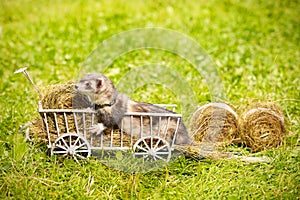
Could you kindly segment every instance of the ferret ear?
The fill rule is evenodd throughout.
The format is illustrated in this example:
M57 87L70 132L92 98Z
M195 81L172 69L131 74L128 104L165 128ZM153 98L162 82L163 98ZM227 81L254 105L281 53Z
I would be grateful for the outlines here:
M100 78L98 78L96 82L96 87L98 88L102 87L102 82L104 81Z

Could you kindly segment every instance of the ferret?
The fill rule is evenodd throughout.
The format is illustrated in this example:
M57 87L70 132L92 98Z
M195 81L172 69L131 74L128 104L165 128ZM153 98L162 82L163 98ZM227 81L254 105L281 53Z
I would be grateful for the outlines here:
M124 113L131 112L162 113L170 113L174 114L174 112L152 104L141 102L137 102L132 100L126 95L118 92L111 80L102 74L92 73L94 74L88 74L84 77L75 85L75 89L80 93L87 96L97 113L98 119L98 124L90 128L91 132L98 134L100 134L107 128L122 128L125 133L129 133L133 136L138 137L150 135L151 131L166 139L168 142L172 142L177 125L177 118L160 117L152 117L152 126L150 127L150 116L144 116L141 124L140 117L135 117L131 118ZM185 126L180 118L177 132L174 144L193 144L189 137L188 133ZM141 125L143 130L141 132Z

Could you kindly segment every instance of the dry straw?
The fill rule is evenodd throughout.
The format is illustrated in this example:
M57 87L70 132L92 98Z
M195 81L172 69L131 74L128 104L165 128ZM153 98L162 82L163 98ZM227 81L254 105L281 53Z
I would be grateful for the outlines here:
M277 147L281 145L286 132L284 124L285 124L284 117L281 110L280 106L271 102L266 103L259 103L252 106L248 110L243 113L239 123L242 140L244 144L251 148L253 152L255 152L271 148Z
M74 83L71 81L61 84L57 84L48 86L43 94L41 102L44 109L61 109L84 108L88 108L90 105L89 101L87 97L78 93L74 90Z
M175 145L174 148L179 151L182 152L185 157L192 158L197 160L205 158L213 160L227 159L232 158L234 154L229 152L222 152L211 149L207 149L205 146L197 145Z
M191 118L190 124L192 135L194 142L199 143L203 145L215 147L225 146L234 143L240 142L238 130L238 116L231 106L223 103L210 103L202 106L198 108Z

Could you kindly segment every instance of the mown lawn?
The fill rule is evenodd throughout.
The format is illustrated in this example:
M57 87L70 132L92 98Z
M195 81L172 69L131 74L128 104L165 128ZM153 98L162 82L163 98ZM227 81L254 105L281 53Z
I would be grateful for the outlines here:
M300 199L300 155L299 151L300 93L300 22L299 17L300 1L237 1L229 0L221 1L57 1L1 0L0 5L0 112L0 199L198 199ZM165 168L158 171L132 174L108 168L100 162L93 158L77 163L72 160L64 160L54 157L47 157L45 145L24 142L24 136L18 133L19 127L32 120L38 118L37 106L38 96L24 76L12 74L18 68L28 65L30 74L41 89L51 83L60 83L76 79L81 75L79 67L93 50L104 40L116 34L136 28L159 27L174 30L191 37L203 47L216 64L223 83L227 101L236 106L239 113L253 101L273 101L280 104L288 122L288 136L281 147L261 152L257 155L272 157L272 162L251 164L236 160L205 160L197 161L181 157ZM144 49L122 55L102 72L116 82L127 72L137 67L154 63L164 65L180 74L189 84L193 91L199 105L209 102L212 97L204 79L187 61L171 53L153 49ZM129 94L133 99L154 103L179 103L175 95L164 85L148 84ZM236 151L241 151L246 155L250 153L246 148L230 147Z

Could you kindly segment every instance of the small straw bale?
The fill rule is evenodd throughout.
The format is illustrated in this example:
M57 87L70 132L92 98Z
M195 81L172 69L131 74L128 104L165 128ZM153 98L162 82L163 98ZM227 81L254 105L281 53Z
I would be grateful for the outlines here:
M41 102L44 109L74 109L87 108L91 106L87 97L78 93L74 90L74 83L71 81L61 84L57 84L48 86L45 91L42 98Z
M271 148L277 147L282 144L283 139L286 133L284 116L279 105L272 102L266 103L258 103L254 105L250 106L250 108L242 114L242 117L240 118L239 127L241 134L242 140L245 145L251 148L252 151L255 152Z
M192 134L192 137L195 143L212 146L220 147L240 142L240 137L238 131L238 114L234 111L232 107L227 104L223 103L210 103L202 106L197 109L191 118L190 122L190 126Z

